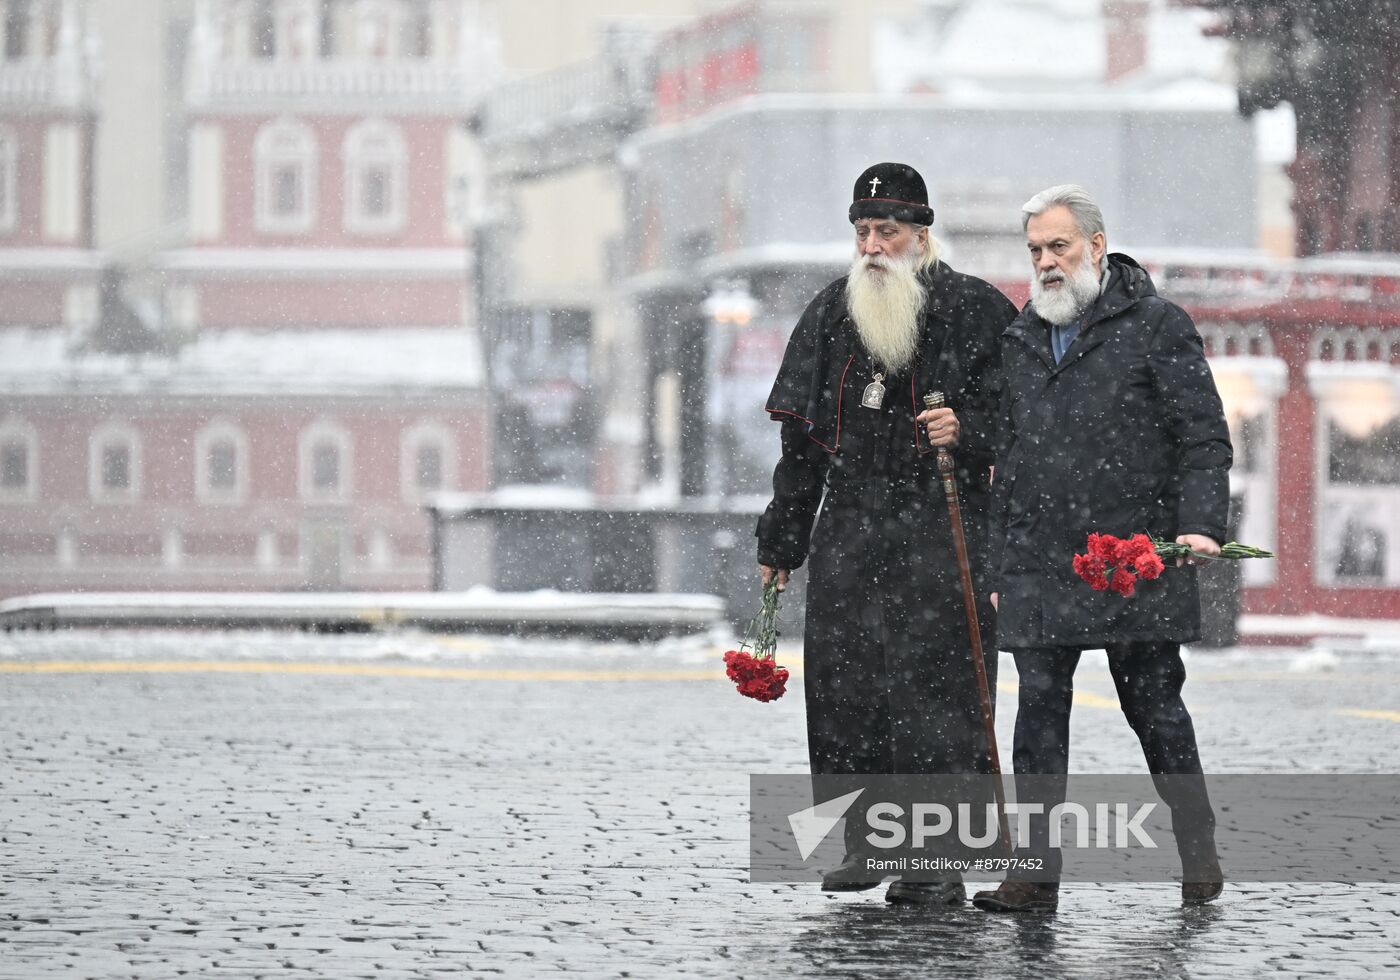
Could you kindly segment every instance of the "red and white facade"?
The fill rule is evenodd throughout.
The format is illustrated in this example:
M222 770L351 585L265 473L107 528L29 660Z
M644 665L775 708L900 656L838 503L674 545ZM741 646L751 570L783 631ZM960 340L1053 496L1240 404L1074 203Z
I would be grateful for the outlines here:
M188 247L163 256L168 320L181 328L458 326L465 322L468 273L464 183L467 143L459 124L489 71L489 58L469 0L205 0L198 4L186 74L189 210Z
M91 166L78 159L80 199L66 211L24 216L59 193L47 182L69 176L58 164L37 171L39 152L90 153L92 117L67 104L27 106L24 120L0 116L0 140L15 132L22 236L14 241L26 270L6 282L0 334L0 595L70 589L412 589L430 586L429 526L422 504L436 490L482 490L490 484L490 420L478 334L467 325L470 263L461 195L467 158L457 125L488 66L467 0L197 0L186 76L188 205L185 243L152 261L164 284L161 341L137 353L103 341L96 282L102 261L90 251ZM81 25L81 2L62 0L59 23ZM51 269L61 257L70 273L59 286ZM35 252L63 249L44 267Z
M40 0L23 5L6 5L0 18L0 280L3 284L0 325L61 324L81 333L96 322L100 257L93 249L91 183L94 124L94 70L88 47L90 10L84 0Z

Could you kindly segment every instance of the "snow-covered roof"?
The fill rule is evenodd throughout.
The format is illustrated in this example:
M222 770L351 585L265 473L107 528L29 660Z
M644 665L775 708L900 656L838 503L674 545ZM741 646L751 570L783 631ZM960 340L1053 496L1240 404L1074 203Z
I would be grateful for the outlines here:
M481 388L485 381L478 333L464 328L305 329L273 331L238 329L205 332L171 354L114 354L74 351L70 334L58 329L0 328L0 391L10 394L154 394L176 396L242 395L314 396L404 390L408 393Z
M1070 93L1110 89L1152 95L1155 106L1166 108L1172 101L1161 86L1172 80L1190 79L1220 90L1209 94L1211 101L1234 100L1228 42L1202 34L1213 16L1209 11L1181 8L1159 0L1149 3L1142 24L1145 45L1143 65L1117 81L1108 84L1108 25L1101 0L964 0L942 4L940 16L911 24L890 22L877 30L874 66L877 90L887 93L933 89L954 102L986 91L1013 92L1040 105ZM1189 103L1201 98L1205 89L1194 86L1177 89L1175 94Z
M156 592L35 594L0 601L0 622L9 627L146 627L155 626L263 628L280 626L389 624L430 629L457 630L468 628L522 632L546 627L576 632L645 630L663 633L683 633L715 627L723 615L723 601L714 595L679 593L566 593L553 590L511 593L478 588L466 591L391 593L204 593ZM11 643L0 645L0 657L8 656Z
M31 276L48 272L97 272L104 268L110 261L106 253L95 249L60 247L35 247L31 248L0 248L0 276L16 275Z
M223 248L200 247L171 250L156 257L153 264L157 269L194 275L244 275L302 277L310 273L333 277L356 276L392 277L406 275L463 278L471 267L471 253L464 248L310 248L288 247L258 248Z

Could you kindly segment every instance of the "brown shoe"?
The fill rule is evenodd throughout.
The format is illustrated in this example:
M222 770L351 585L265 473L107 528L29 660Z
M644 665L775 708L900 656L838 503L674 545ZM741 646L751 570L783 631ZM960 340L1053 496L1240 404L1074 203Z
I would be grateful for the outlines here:
M1209 904L1221 896L1224 884L1223 875L1218 875L1212 879L1200 881L1183 881L1181 886L1182 906L1199 906Z
M1007 879L994 890L977 892L973 898L973 904L982 910L999 912L1056 911L1058 903L1058 885Z

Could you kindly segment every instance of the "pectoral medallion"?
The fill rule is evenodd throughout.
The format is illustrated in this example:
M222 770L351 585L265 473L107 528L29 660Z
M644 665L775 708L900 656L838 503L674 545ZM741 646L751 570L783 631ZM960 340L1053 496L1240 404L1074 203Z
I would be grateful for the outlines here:
M865 387L861 403L862 407L877 410L881 408L886 389L882 382L885 375L877 372L874 376L874 380Z

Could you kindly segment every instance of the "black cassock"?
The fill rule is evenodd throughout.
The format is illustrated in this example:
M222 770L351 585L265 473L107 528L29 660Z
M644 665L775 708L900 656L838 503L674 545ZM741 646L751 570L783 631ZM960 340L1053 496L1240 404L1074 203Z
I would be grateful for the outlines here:
M987 772L987 750L946 503L938 477L935 452L915 419L928 392L943 391L961 424L960 442L954 450L990 684L995 687L996 645L986 572L989 469L993 459L999 387L999 336L1017 314L1011 303L989 284L939 264L929 277L919 357L909 371L884 377L884 402L878 410L861 406L876 369L846 312L844 277L829 286L811 303L795 329L766 410L782 424L782 456L774 475L774 497L757 527L759 563L793 570L810 559L804 663L810 761L814 774Z

